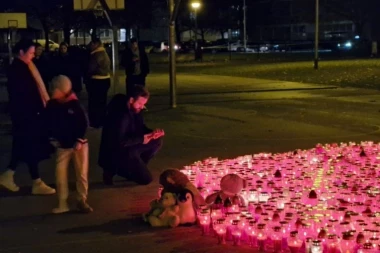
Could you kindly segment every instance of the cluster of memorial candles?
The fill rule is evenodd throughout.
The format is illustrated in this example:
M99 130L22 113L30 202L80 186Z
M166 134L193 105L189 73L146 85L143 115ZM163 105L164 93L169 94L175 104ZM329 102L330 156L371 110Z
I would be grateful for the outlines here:
M380 252L380 143L367 141L362 143L318 144L315 148L278 154L263 153L252 155L242 156L235 159L221 160L210 158L184 167L181 171L187 175L193 184L197 186L204 197L220 190L220 181L223 176L229 174L237 174L247 182L239 195L223 200L218 196L214 202L207 206L202 206L196 211L204 235L214 236L219 244L247 245L259 252L292 252L333 253Z

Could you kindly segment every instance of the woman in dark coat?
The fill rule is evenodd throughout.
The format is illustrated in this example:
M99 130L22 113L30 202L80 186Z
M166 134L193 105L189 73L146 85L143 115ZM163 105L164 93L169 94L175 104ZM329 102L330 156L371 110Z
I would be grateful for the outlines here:
M29 40L21 40L15 46L15 52L17 55L8 70L8 81L7 85L9 97L9 107L12 124L12 137L13 135L11 160L7 171L0 175L0 185L12 191L18 191L19 187L14 182L14 176L15 170L19 162L25 162L28 166L31 177L33 180L32 194L54 194L55 190L44 183L40 178L38 164L40 161L49 157L52 150L44 130L43 115L46 103L49 99L45 86L39 73L36 67L32 61L35 51L35 47L33 41Z
M54 59L53 63L54 67L54 76L64 75L70 78L72 84L72 88L74 92L78 94L82 91L82 76L83 72L81 62L81 57L78 52L72 54L68 52L68 44L64 42L61 42L58 54Z

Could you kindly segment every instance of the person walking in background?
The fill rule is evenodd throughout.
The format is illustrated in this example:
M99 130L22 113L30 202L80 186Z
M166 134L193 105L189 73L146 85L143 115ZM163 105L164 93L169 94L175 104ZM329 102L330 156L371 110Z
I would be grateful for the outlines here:
M74 92L79 93L82 91L82 70L81 61L77 59L80 58L68 52L68 44L65 42L61 42L58 53L54 58L53 64L54 68L54 76L63 75L69 77L72 83L72 87Z
M72 90L72 85L70 79L65 76L61 75L54 78L52 83L54 88L52 98L47 104L46 113L48 134L57 149L56 168L56 181L58 200L58 207L53 209L52 212L57 214L67 212L70 210L67 200L69 195L68 178L67 172L70 160L73 159L76 175L76 185L78 197L77 198L78 202L77 206L80 211L86 213L94 211L87 203L88 187L88 168L89 164L88 151L88 143L85 137L86 131L88 126L87 117L76 95Z
M105 114L105 110L107 103L107 94L110 87L110 61L109 57L104 48L100 39L95 39L91 41L90 46L91 53L89 59L87 73L88 77L87 80L88 84L86 85L88 94L88 111L90 123L90 127L98 128L102 127Z
M113 185L113 178L116 174L142 185L149 184L152 180L152 176L147 166L149 162L159 150L162 145L162 138L165 134L162 129L151 130L145 125L141 111L142 111L149 98L149 93L144 87L137 85L128 96L121 94L115 95L108 107L105 124L102 132L98 163L103 169L103 182L107 185Z
M146 77L150 71L148 58L144 48L142 45L139 45L136 38L132 38L130 41L130 46L126 48L122 56L121 65L125 68L126 80L126 92L128 93L132 90L135 85L140 85L145 86L146 82Z
M49 91L49 84L52 78L52 72L51 63L48 58L44 52L44 49L41 44L37 43L35 43L35 57L33 58L33 62L36 66L40 74L45 85L47 91Z
M21 39L15 46L14 50L17 55L9 68L7 86L9 97L9 107L12 124L12 150L10 162L7 171L0 175L0 184L9 190L16 192L19 188L14 181L14 176L17 165L21 162L25 162L28 166L29 172L33 181L32 194L54 194L55 190L44 183L40 178L38 165L40 161L49 158L53 150L48 140L44 126L43 115L46 104L49 98L45 85L36 67L32 61L35 54L35 46L32 40L27 40Z

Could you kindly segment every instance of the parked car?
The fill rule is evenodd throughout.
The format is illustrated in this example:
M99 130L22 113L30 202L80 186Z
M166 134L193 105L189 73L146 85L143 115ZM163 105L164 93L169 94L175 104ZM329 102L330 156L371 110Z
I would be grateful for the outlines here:
M243 47L243 45L240 41L239 39L238 41L230 42L229 47L231 52L232 51L238 51L239 48Z
M155 42L153 43L153 47L152 52L158 53L167 52L169 51L169 46L168 42L164 41L160 42ZM180 45L179 44L175 44L175 47L174 47L176 51L180 49Z

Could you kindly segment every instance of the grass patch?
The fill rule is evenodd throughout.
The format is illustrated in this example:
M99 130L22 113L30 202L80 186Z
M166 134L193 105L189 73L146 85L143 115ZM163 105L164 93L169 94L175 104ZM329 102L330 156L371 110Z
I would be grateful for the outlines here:
M380 89L380 59L330 60L321 60L318 70L314 70L312 60L307 61L299 58L278 58L266 56L265 60L250 58L228 61L210 61L201 63L187 62L179 62L177 65L177 73L183 73L217 75L257 78L286 81L292 81L304 83L309 83L333 85L343 87L352 87L376 89ZM167 64L156 64L153 68L155 71L162 72L167 71Z

